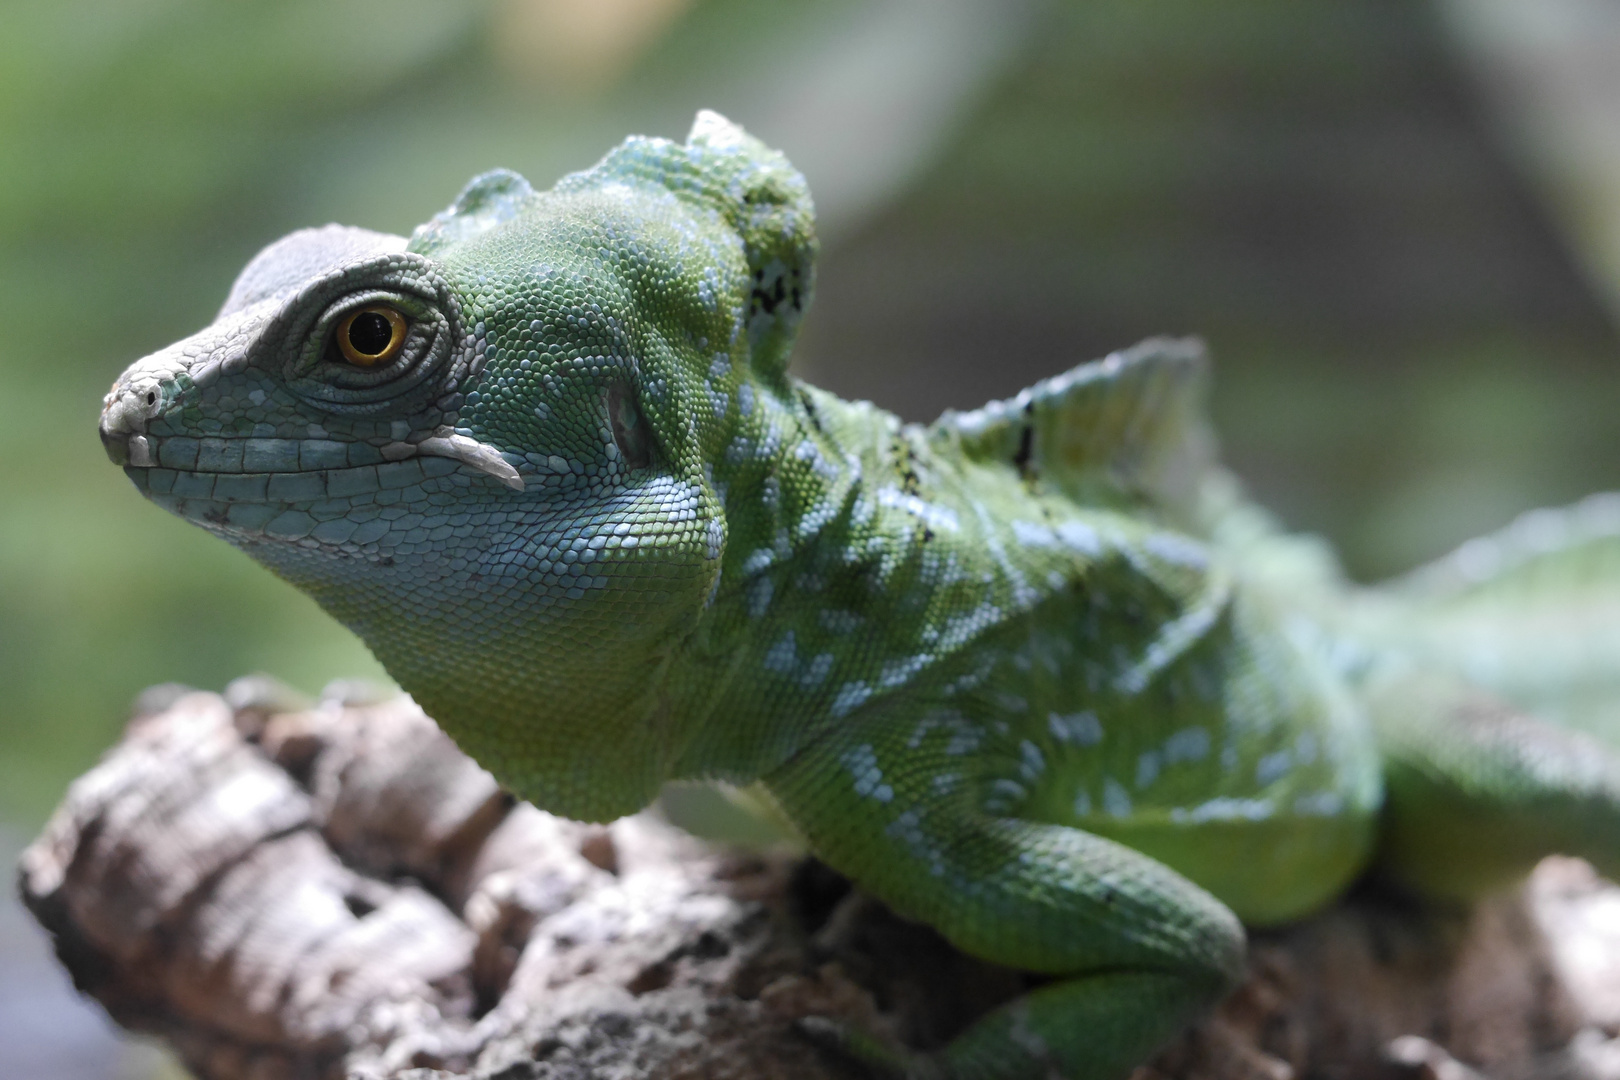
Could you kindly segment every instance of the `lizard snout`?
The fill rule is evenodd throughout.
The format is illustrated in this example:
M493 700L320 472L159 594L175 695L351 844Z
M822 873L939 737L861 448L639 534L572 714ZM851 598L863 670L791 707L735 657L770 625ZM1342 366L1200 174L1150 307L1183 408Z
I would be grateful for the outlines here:
M106 398L98 427L101 441L110 459L117 465L148 466L155 464L146 431L148 423L161 409L164 395L156 384L140 386L116 385Z

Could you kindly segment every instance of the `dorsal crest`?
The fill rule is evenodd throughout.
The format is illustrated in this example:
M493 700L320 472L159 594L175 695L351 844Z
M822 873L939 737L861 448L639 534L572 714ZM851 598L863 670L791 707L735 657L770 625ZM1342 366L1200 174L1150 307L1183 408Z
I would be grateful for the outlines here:
M1042 381L1016 395L969 412L946 411L929 429L931 439L953 445L968 459L986 463L1005 463L1026 478L1053 486L1078 501L1103 504L1134 503L1143 500L1171 507L1187 506L1213 455L1204 415L1207 357L1201 340L1156 338Z

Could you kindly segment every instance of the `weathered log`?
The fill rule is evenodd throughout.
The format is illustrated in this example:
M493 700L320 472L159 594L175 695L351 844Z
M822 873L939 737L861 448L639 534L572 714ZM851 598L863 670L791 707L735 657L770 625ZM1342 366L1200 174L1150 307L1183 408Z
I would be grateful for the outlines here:
M247 679L218 695L162 687L146 694L121 744L77 784L21 862L21 892L79 986L126 1026L163 1037L204 1080L646 1077L827 1078L852 1075L798 1032L802 1017L833 1016L918 1046L936 1045L1033 979L959 954L928 929L900 920L821 865L787 851L745 852L703 844L648 813L601 828L557 819L509 798L405 697L373 699L349 686L309 705L266 679ZM1548 860L1522 891L1463 913L1419 909L1368 886L1300 925L1253 935L1249 983L1138 1078L1436 1077L1620 1077L1620 892L1575 860Z

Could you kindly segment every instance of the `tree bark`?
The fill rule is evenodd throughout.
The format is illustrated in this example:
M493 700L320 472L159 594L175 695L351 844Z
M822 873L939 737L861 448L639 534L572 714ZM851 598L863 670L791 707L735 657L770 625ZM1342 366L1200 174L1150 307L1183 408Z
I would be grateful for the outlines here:
M21 863L21 892L76 981L123 1025L164 1038L204 1080L648 1077L814 1080L855 1075L795 1027L802 1017L834 1017L915 1046L931 1047L1032 983L1031 976L964 957L927 928L901 921L825 867L787 851L747 852L703 844L648 813L600 827L560 820L509 798L405 697L373 699L349 686L309 705L265 678L248 678L219 695L163 687L147 692L122 742L77 783ZM1465 912L1426 911L1367 885L1308 922L1251 935L1250 980L1213 1015L1137 1073L1137 1080L1391 1077L1620 1077L1620 904L1620 893L1577 860L1551 859L1518 891Z

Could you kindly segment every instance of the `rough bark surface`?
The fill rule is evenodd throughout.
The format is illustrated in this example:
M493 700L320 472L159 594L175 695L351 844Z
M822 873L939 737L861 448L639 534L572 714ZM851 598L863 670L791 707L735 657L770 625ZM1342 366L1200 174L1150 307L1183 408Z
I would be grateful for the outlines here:
M707 847L648 814L600 828L554 818L508 798L405 697L371 699L351 686L304 704L266 679L243 679L220 695L160 687L146 694L121 744L76 784L21 864L21 892L78 983L124 1025L162 1037L205 1080L689 1077L806 1080L854 1075L794 1027L804 1016L836 1017L918 1046L936 1045L983 1011L1023 990L1027 976L966 958L925 928L899 920L812 860ZM1523 890L1462 914L1420 910L1366 887L1309 922L1252 936L1249 982L1213 1016L1139 1072L1137 1080L1287 1078L1620 1077L1620 892L1574 859L1546 861Z

